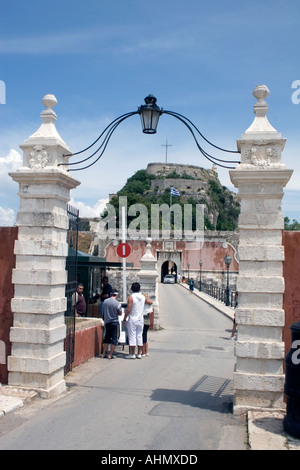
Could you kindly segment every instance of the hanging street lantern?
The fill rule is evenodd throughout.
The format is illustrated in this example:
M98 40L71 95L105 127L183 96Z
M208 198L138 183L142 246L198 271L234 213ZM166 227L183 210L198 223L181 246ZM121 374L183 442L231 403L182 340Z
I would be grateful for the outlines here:
M142 125L143 133L148 134L155 134L158 123L159 118L162 113L162 109L158 107L156 103L157 99L150 93L144 100L146 104L142 105L138 108L138 112L140 116Z
M97 163L104 153L113 134L120 124L129 118L138 114L140 115L143 134L155 134L160 116L163 114L174 117L186 126L193 138L200 153L209 161L221 167L232 169L236 167L227 165L233 163L237 164L241 161L233 160L224 160L216 157L210 154L202 148L197 139L196 133L211 146L220 151L231 153L240 153L239 151L227 150L217 146L208 140L190 120L181 114L172 111L168 111L158 107L156 103L157 99L150 93L144 100L145 104L140 106L137 111L128 112L118 117L111 122L92 143L85 148L77 152L62 155L69 158L67 162L57 164L60 166L67 166L69 171L78 171L86 169ZM84 153L92 149L97 143L98 147L89 155L76 161L70 162L69 157L73 157ZM85 165L75 168L70 168L76 165L81 165ZM87 162L93 159L93 161Z

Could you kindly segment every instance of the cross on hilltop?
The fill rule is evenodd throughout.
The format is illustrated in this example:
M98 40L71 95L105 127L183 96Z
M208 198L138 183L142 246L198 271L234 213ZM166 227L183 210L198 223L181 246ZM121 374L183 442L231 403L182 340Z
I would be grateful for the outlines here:
M168 147L172 146L172 144L168 144L168 142L166 139L166 144L163 144L161 145L166 147L165 164L166 162L167 164L167 157Z

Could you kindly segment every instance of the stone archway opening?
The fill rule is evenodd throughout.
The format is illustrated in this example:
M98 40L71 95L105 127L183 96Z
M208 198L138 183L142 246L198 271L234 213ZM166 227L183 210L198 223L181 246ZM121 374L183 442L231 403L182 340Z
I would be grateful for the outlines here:
M68 223L66 202L70 201L70 190L81 184L59 165L69 165L70 151L55 129L56 115L52 108L57 104L54 95L46 95L43 100L46 110L42 111L42 126L20 146L24 153L23 166L9 175L19 184L20 206L18 217L19 236L15 243L16 266L14 272L15 295L11 302L13 315L17 314L10 332L13 353L8 359L9 385L35 388L45 397L55 396L65 391L64 371L65 361L64 343L65 333L64 313L66 308L65 288L66 282L65 266L67 249L65 238ZM282 368L284 346L281 340L282 328L284 324L284 311L281 307L284 288L282 269L284 254L282 244L283 216L281 210L282 191L293 173L281 161L281 154L286 140L271 126L266 117L268 106L264 100L269 94L268 88L261 84L253 93L258 102L254 105L255 120L238 141L238 148L241 154L241 161L236 169L230 172L231 181L238 190L242 208L239 220L240 243L239 248L240 267L238 280L239 304L236 313L239 335L235 348L237 366L234 375L235 403L235 413L241 413L254 408L282 408L284 374ZM161 272L171 272L174 266L182 268L182 253L174 248L174 240L166 240L158 254L158 262L161 266ZM26 267L31 256L30 270ZM31 356L34 344L35 357ZM177 260L177 265L168 258ZM55 328L52 323L55 314Z
M170 260L168 260L164 262L161 267L161 282L163 282L164 276L168 274L171 274L175 276L175 282L177 282L177 267L176 263Z

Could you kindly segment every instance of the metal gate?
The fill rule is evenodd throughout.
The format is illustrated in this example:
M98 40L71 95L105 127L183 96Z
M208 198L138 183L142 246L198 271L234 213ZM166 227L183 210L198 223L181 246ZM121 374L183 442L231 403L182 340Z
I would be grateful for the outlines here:
M66 332L65 345L66 357L65 374L71 370L74 361L75 339L75 310L72 306L72 297L76 290L77 286L77 261L78 239L78 232L79 210L69 205L67 207L67 212L69 220L69 227L67 235L68 251L68 256L66 261L67 279L66 290L65 294L67 299L67 309L65 313Z

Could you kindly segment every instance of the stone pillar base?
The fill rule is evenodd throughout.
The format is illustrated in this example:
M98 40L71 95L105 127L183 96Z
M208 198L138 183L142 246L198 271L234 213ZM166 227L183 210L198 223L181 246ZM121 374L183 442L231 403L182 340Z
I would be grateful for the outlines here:
M249 411L281 411L285 409L285 405L283 401L283 396L282 391L276 392L253 390L235 390L234 407L233 411L234 415L241 415L246 413ZM284 380L284 376L281 376L283 382ZM259 375L255 378L259 379ZM276 378L278 379L278 375Z
M41 398L47 399L52 398L58 396L66 391L66 383L64 377L64 370L60 374L56 372L51 376L45 376L34 374L29 374L14 372L10 372L9 386L16 387L28 390L33 390L37 392Z

